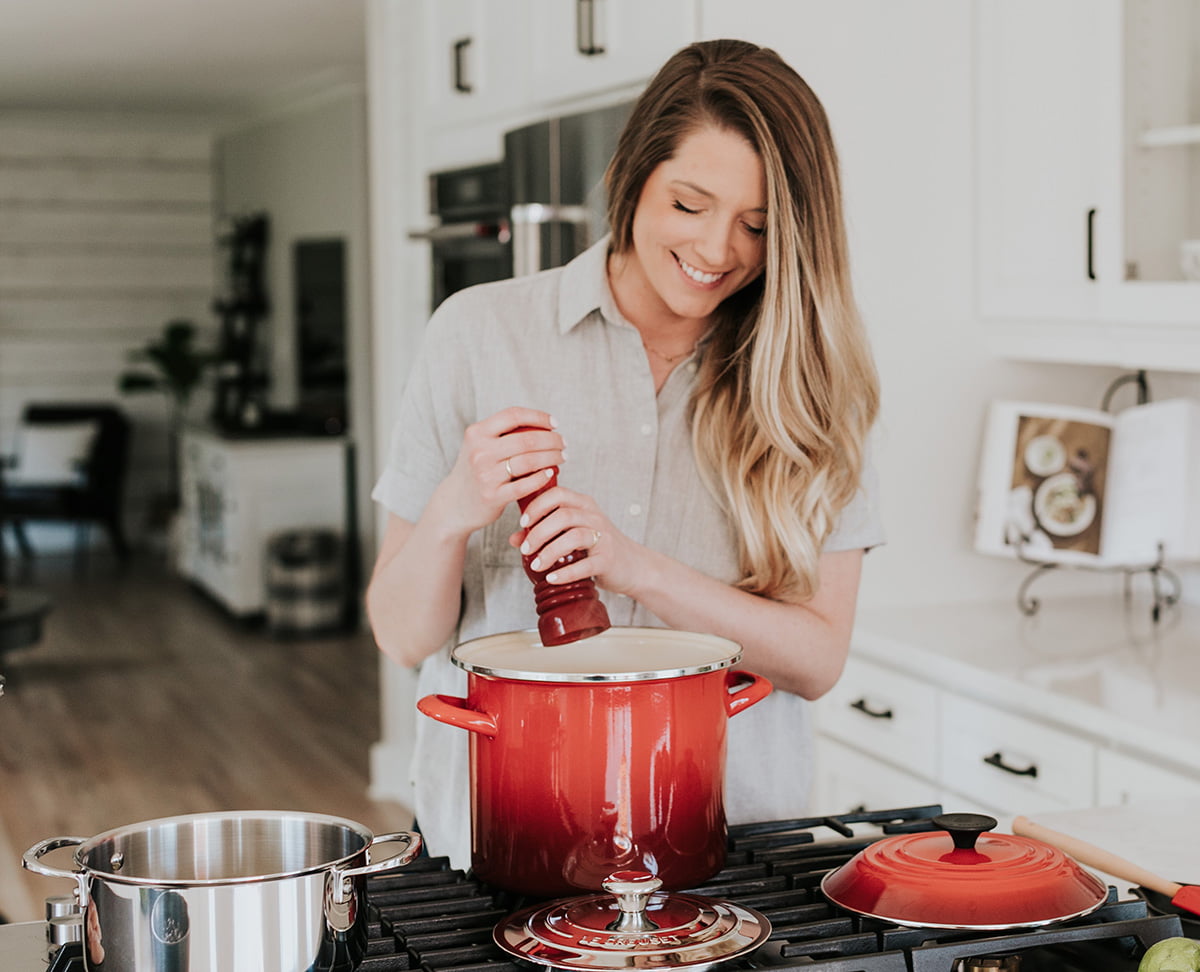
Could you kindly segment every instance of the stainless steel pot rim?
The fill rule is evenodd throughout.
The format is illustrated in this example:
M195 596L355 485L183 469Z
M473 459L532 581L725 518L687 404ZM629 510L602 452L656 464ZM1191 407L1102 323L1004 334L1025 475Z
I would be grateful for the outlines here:
M374 834L358 822L336 816L295 811L219 811L178 815L153 819L119 827L82 840L74 855L75 864L82 874L108 883L157 888L178 889L257 884L291 879L324 872L333 867L345 867L374 843ZM245 821L250 820L277 821L292 821L303 824L314 824L349 830L363 839L362 848L341 857L285 872L205 878L167 878L129 874L99 869L88 864L86 858L105 843L152 830L194 824Z
M719 636L679 631L666 628L615 627L590 638L560 646L544 647L535 628L480 637L463 642L451 651L451 663L467 672L493 678L532 682L575 683L621 683L671 679L703 674L730 668L742 659L741 645ZM615 645L627 650L644 649L639 661L653 658L654 651L666 656L664 665L635 668L611 650ZM532 661L538 663L535 668L525 664Z

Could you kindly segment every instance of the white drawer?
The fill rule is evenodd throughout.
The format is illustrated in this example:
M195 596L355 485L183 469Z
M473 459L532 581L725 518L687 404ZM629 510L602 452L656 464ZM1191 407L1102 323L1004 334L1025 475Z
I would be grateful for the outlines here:
M1014 814L1053 809L1093 806L1096 778L1096 748L1091 742L1041 723L970 700L946 696L942 701L942 746L941 779L947 787Z
M871 754L904 770L932 780L936 777L938 766L937 735L938 690L924 682L852 656L848 661L843 676L831 691L817 703L817 718L823 733Z
M879 810L942 803L940 791L927 779L907 773L824 735L819 735L817 740L815 786L809 805L812 812L840 814L862 810Z
M1122 805L1145 801L1181 797L1200 800L1200 778L1122 754L1103 750L1098 753L1097 772L1097 805L1102 806Z

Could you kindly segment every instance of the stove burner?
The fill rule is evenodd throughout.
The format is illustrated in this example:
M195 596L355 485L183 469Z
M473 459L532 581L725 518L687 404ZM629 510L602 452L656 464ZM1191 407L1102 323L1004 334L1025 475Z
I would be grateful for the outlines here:
M939 805L731 826L726 867L706 884L687 893L724 900L762 913L772 923L771 939L749 958L734 959L722 967L730 972L789 968L818 972L967 972L976 969L1018 969L1022 972L1134 972L1144 950L1161 939L1182 934L1179 916L1151 914L1144 899L1118 900L1114 888L1101 908L1084 918L1049 926L1002 933L900 927L838 910L819 891L821 877L882 835L935 829L929 820L943 811ZM369 877L367 892L372 914L368 952L358 972L528 972L528 967L510 959L493 941L493 927L514 912L541 902L492 890L464 872L451 869L445 857L414 860L401 871ZM84 972L78 945L61 947L49 972Z

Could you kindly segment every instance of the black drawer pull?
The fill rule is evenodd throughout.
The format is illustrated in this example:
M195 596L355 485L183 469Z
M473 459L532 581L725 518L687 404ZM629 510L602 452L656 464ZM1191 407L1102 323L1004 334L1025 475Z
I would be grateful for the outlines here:
M866 698L861 698L851 703L851 707L875 719L892 719L894 716L892 709L876 710L871 708L868 704Z
M1027 776L1033 778L1038 777L1038 769L1036 764L1031 764L1023 769L1016 768L1005 763L1001 752L997 751L991 755L983 758L983 762L1016 776Z
M472 38L468 37L454 42L452 46L452 62L453 84L454 89L462 93L469 93L473 92L473 86L469 79L467 71L467 52L472 43Z

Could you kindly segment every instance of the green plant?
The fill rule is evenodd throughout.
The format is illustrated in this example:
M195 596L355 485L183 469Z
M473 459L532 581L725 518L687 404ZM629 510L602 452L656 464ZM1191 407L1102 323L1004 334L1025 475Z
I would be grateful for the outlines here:
M200 385L207 370L220 360L216 352L196 347L196 326L190 320L174 319L165 324L161 336L128 353L128 360L149 366L123 372L118 379L118 388L123 393L158 391L167 394L170 404L168 423L169 449L169 490L167 502L170 509L177 509L179 501L179 475L178 442L193 394Z

